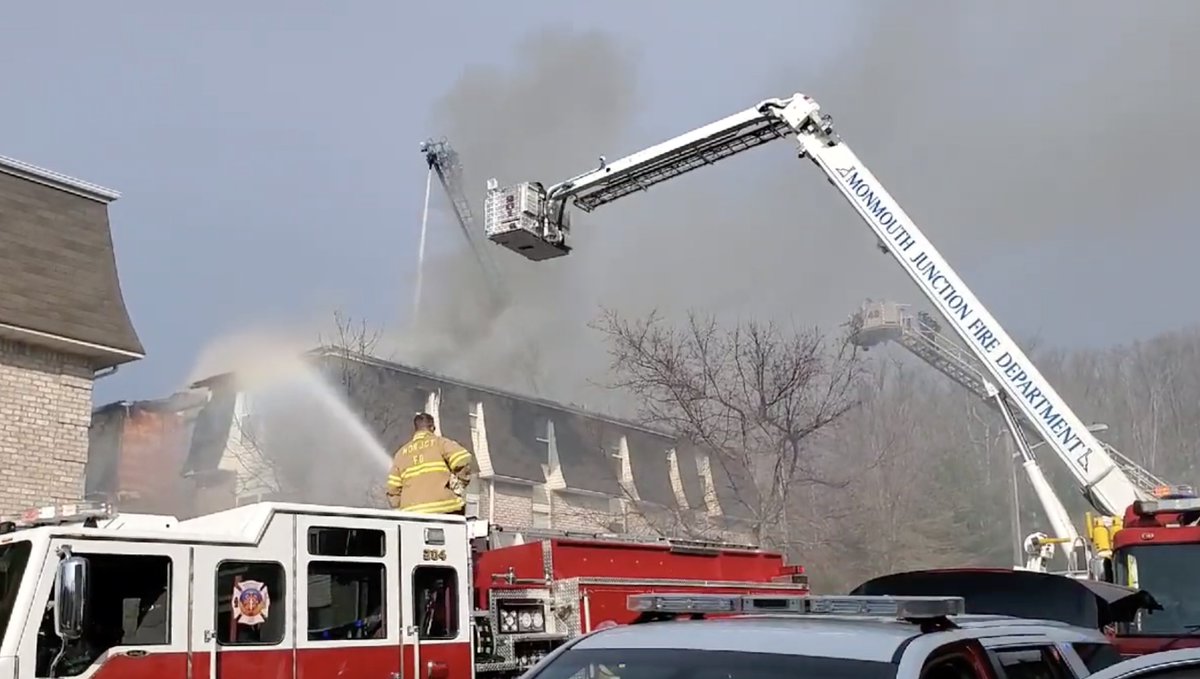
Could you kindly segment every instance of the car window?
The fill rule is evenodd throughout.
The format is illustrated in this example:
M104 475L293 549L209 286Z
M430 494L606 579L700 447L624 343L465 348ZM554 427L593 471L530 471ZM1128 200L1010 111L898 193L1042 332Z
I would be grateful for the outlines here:
M941 648L926 660L920 675L920 679L987 679L992 676L987 666L989 661L986 650L977 640L965 640L949 644Z
M1079 655L1088 671L1093 673L1122 661L1120 653L1110 644L1100 643L1076 643L1072 645L1075 651Z
M778 679L783 676L806 679L896 679L896 664L881 662L769 653L640 648L636 649L602 649L568 650L540 669L531 679Z
M1028 647L999 649L994 652L995 659L1002 671L1005 679L1073 679L1073 673L1056 649L1046 646L1032 646Z
M933 660L922 670L921 679L982 679L970 659L962 655L955 655Z

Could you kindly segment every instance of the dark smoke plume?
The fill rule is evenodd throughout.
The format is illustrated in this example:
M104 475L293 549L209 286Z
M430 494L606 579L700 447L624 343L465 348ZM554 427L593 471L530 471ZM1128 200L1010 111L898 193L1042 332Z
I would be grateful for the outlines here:
M482 202L486 180L492 176L507 184L527 178L567 176L617 145L633 120L635 97L635 64L627 47L601 33L546 30L522 42L513 68L471 67L435 106L430 127L447 138L461 155L477 221L482 228ZM587 257L534 264L489 242L485 246L501 272L509 302L501 309L490 308L487 285L459 233L454 233L448 208L432 229L444 250L427 256L421 318L400 339L399 354L403 360L473 381L554 398L578 401L589 398L584 377L603 369L603 357L583 328L596 311L596 289L587 273Z
M1097 240L1149 238L1164 204L1186 197L1200 140L1191 119L1200 101L1194 70L1200 59L1200 4L1186 2L1126 3L1056 2L1021 11L1011 4L938 1L889 3L886 10L866 12L837 55L809 55L799 37L790 60L764 59L760 98L808 92L830 111L843 136L971 284L973 270L996 258L1019 258L1049 248L1064 266L1076 261L1083 246ZM429 260L426 277L428 315L420 333L403 340L403 357L468 379L528 391L528 359L540 367L540 389L546 397L600 404L585 380L599 377L607 360L596 336L585 327L601 304L634 313L656 306L671 312L694 306L734 318L740 315L831 327L869 296L921 303L920 294L891 260L874 250L875 239L810 164L797 162L789 144L781 141L577 219L574 254L554 262L530 263L490 244L508 279L514 303L489 323L464 247ZM558 181L593 166L601 153L613 159L660 140L635 138L633 123L638 110L637 61L628 46L606 34L548 30L523 43L513 68L471 67L432 112L431 133L447 135L462 155L472 196L482 200L485 179ZM1136 271L1088 271L1076 263L1070 272L1026 268L1012 271L1013 289L973 287L988 305L1015 294L1030 319L1058 312L1054 291L1085 287L1089 276L1136 276ZM655 118L672 118L668 128L680 133L757 102L731 99L727 111L695 115L685 101L656 103ZM1111 313L1102 300L1095 300L1095 313ZM681 80L702 81L703 74L681 74ZM441 242L451 248L449 222Z

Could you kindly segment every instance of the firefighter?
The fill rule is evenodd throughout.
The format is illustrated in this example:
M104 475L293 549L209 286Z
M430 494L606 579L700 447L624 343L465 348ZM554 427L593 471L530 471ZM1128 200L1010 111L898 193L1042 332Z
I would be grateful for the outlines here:
M427 413L418 413L413 420L414 436L396 452L388 478L387 495L391 507L405 511L465 515L465 490L470 480L472 455L459 443L436 434L433 417Z

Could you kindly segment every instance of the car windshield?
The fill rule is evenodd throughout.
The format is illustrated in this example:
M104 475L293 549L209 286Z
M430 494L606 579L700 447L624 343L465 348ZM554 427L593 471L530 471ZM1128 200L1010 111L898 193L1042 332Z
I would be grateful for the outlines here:
M1118 550L1114 558L1114 575L1118 584L1126 585L1147 591L1162 605L1164 610L1139 613L1136 622L1121 626L1122 634L1164 636L1200 634L1200 570L1194 566L1200 555L1200 544L1159 544L1139 545Z
M12 614L22 578L31 552L31 543L27 541L20 541L0 546L0 639L2 639Z
M785 654L726 651L700 651L689 649L603 649L569 650L553 660L530 679L777 679L781 677L792 679L895 679L897 666L884 662L829 658Z

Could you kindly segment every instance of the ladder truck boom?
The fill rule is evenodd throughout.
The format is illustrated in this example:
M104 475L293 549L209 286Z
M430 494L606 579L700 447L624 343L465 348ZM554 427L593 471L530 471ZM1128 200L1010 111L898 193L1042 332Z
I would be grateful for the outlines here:
M852 317L852 342L866 350L888 341L895 342L991 406L1000 411L1018 449L1017 456L1051 524L1058 542L1062 544L1076 544L1077 537L1063 530L1054 515L1067 516L1066 510L1046 481L1033 455L1033 449L1042 443L1029 444L1029 440L1039 440L1040 436L1035 427L1023 418L1014 417L1007 403L975 357L955 339L942 333L940 324L924 312L912 313L910 305L889 301L867 300ZM1167 483L1106 442L1101 441L1107 452L1142 494L1150 496L1168 487ZM1111 536L1121 517L1088 516L1085 523L1097 557L1111 556ZM1036 534L1026 539L1025 548L1029 558L1025 568L1034 570L1054 555L1048 540L1035 539ZM1088 427L1093 433L1107 429L1106 425L1093 425ZM1074 554L1068 550L1068 560Z
M439 182L450 201L455 218L487 283L494 302L503 301L502 278L494 263L479 241L474 223L474 217L465 190L465 183L462 177L462 166L460 156L445 138L438 140L428 140L420 144L420 150L424 156L428 167L437 175Z
M894 341L993 407L998 403L989 395L990 379L983 371L976 358L955 340L945 335L933 319L909 312L906 305L893 302L878 302L868 301L855 316L856 326L854 341L860 346L868 348L884 341ZM1102 440L1101 444L1138 490L1147 497L1159 489L1169 486L1167 482ZM1034 426L1022 418L1018 421L1026 438L1041 438ZM1104 426L1096 425L1088 428L1094 433Z
M1027 556L1026 568L1030 570L1045 571L1049 560L1053 555L1053 542L1062 543L1068 562L1067 574L1074 577L1087 577L1087 571L1080 569L1092 560L1087 545L1078 534L1068 512L1045 477L1032 452L1032 448L1008 402L1008 398L988 381L989 399L998 406L1020 456L1022 467L1041 505L1054 534L1054 542L1037 532L1027 537L1024 545ZM1082 550L1083 562L1078 561L1079 553Z
M1106 514L1118 515L1142 496L1102 446L882 185L834 131L832 120L811 97L799 93L788 98L766 100L755 107L631 155L578 176L546 189L534 182L501 189L490 179L485 213L485 232L490 239L534 260L567 255L570 226L566 210L568 200L586 211L778 138L793 136L801 154L815 163L877 236L885 252L891 254L951 325L994 380L1071 471L1091 504Z

